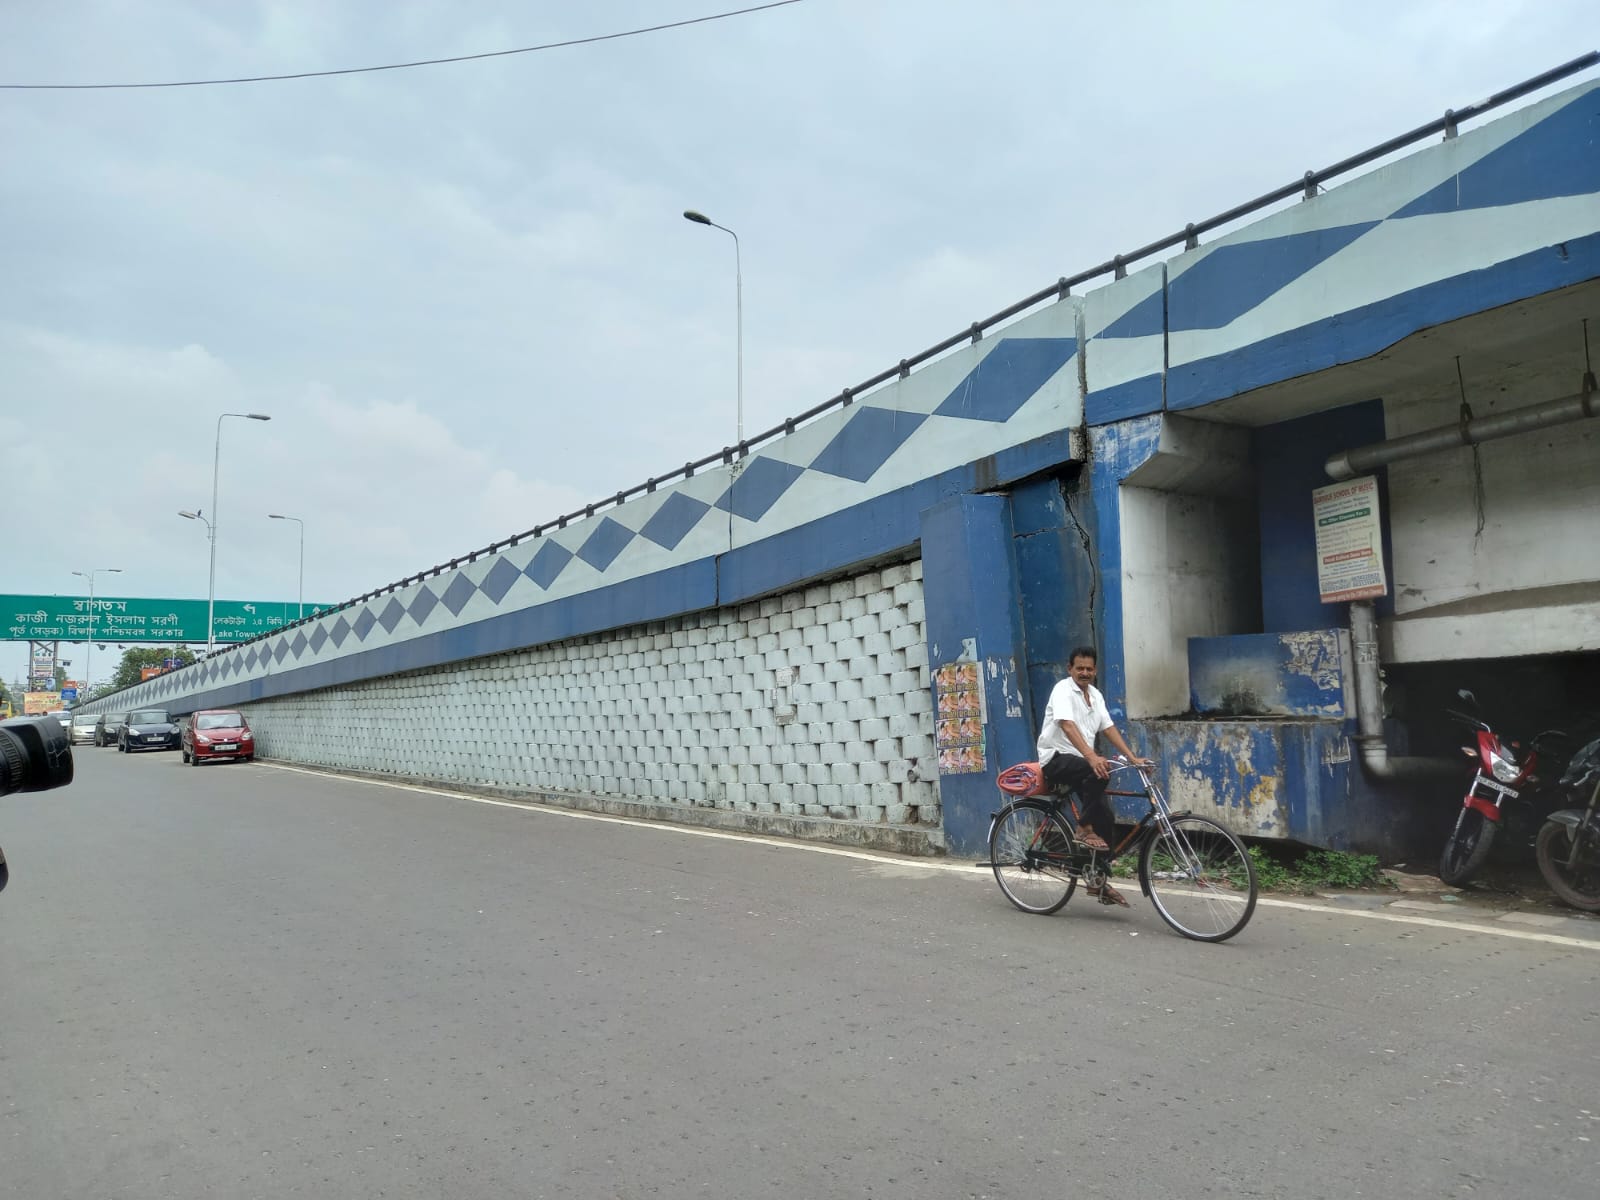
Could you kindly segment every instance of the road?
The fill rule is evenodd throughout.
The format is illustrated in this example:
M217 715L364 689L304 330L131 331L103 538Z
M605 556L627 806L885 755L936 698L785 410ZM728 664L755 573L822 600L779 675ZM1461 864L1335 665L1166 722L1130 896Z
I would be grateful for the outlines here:
M1119 911L1075 901L1054 918L1018 914L981 871L483 802L257 764L183 768L173 753L129 757L83 747L71 788L0 800L0 833L13 873L0 907L0 1189L19 1197L872 1197L1534 1197L1591 1199L1600 1181L1600 940L1488 935L1463 926L1264 904L1245 933L1222 947L1187 942L1167 932L1145 900Z

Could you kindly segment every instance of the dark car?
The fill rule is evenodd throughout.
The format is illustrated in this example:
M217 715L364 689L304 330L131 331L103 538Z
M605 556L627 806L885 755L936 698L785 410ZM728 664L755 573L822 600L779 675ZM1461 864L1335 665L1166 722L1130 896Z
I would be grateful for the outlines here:
M255 753L254 739L245 717L236 710L202 710L194 713L183 725L182 734L183 762L196 766L205 760L226 759L252 760Z
M180 727L165 710L146 709L130 712L118 736L117 743L119 751L127 752L160 749L179 749L181 742Z
M102 747L118 744L118 739L126 717L125 713L103 713L99 715L94 736L94 745Z

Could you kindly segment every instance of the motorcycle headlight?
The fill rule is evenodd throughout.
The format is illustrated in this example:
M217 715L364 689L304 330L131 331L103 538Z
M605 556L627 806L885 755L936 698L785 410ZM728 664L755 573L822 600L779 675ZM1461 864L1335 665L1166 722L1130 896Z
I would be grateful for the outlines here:
M1509 783L1515 780L1520 773L1520 769L1512 758L1502 752L1498 753L1491 752L1490 759L1491 773L1496 780L1505 783Z

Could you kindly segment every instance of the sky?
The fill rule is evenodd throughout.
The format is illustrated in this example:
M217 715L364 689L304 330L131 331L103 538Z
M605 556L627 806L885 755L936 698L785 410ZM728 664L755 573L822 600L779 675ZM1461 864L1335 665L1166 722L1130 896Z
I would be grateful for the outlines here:
M292 602L296 599L300 528L269 513L303 518L305 600L337 603L674 469L733 442L738 393L734 241L682 218L695 208L739 235L746 436L765 430L1036 291L1600 46L1589 0L1066 4L1015 0L802 0L782 7L598 43L415 69L228 86L0 93L0 474L12 516L0 541L0 593L79 595L78 571L122 568L97 580L97 595L206 598L206 530L177 512L211 507L219 414L261 411L271 422L221 422L216 597ZM0 84L146 82L328 70L511 49L714 15L761 0L232 1L94 0L47 4L0 4ZM0 642L0 677L19 678L26 644ZM97 678L114 667L115 653L96 653Z

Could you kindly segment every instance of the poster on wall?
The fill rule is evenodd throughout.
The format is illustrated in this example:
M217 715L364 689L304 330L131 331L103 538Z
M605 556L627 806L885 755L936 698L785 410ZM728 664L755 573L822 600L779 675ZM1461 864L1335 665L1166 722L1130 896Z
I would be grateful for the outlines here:
M1389 594L1382 554L1381 520L1376 476L1366 476L1313 489L1313 506L1320 598L1323 603L1364 600Z
M955 662L937 668L933 672L937 713L935 724L939 771L944 774L982 773L986 768L984 737L984 703L979 664L975 662Z

